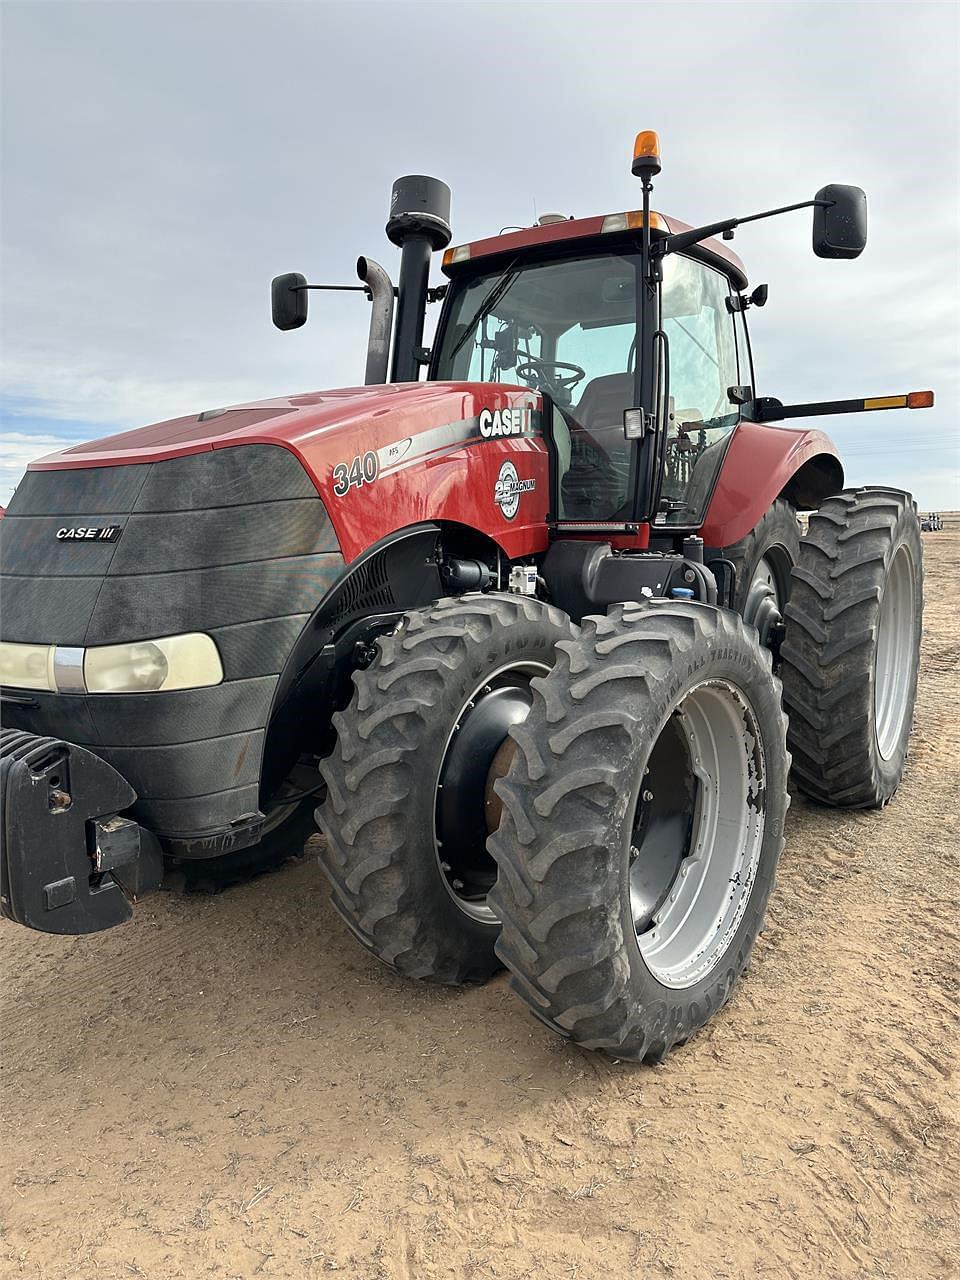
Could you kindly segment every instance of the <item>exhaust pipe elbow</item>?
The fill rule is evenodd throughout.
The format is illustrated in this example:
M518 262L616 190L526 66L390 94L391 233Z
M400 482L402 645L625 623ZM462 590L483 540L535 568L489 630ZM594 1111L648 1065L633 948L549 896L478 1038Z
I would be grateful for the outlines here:
M365 374L365 385L382 384L387 382L394 309L394 287L389 276L383 267L371 259L361 256L357 262L357 273L359 278L367 287L371 295L372 303Z

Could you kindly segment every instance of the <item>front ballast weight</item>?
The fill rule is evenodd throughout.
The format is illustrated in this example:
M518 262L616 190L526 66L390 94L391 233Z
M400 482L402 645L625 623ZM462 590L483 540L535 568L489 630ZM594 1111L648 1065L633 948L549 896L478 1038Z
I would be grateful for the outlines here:
M0 797L3 807L0 850L0 914L32 929L59 934L86 934L126 922L132 915L132 901L160 884L164 865L156 837L122 814L137 798L133 789L110 765L83 747L17 730L0 733Z

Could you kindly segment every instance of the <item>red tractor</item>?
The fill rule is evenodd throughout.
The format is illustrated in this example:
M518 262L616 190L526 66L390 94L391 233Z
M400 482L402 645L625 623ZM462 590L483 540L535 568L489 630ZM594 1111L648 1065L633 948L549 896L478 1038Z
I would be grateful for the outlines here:
M836 449L822 432L784 420L932 404L932 392L793 406L757 394L746 315L767 300L727 245L738 225L788 209L693 228L649 209L659 158L655 134L639 135L632 169L642 180L642 209L588 218L543 217L536 226L445 249L443 286L429 288L431 254L449 245L449 190L435 178L407 177L395 183L386 233L402 251L398 291L380 266L361 258L359 286L373 303L365 385L204 412L73 447L31 465L3 518L2 914L46 932L85 933L118 924L172 864L235 871L299 852L318 820L334 906L364 947L402 974L450 984L484 979L505 964L532 1012L566 1037L625 1059L657 1059L700 1027L729 997L761 927L783 842L789 783L829 806L884 806L902 778L915 697L922 612L922 558L917 510L909 494L884 487L845 489ZM790 209L813 208L813 251L823 258L857 258L866 243L865 195L836 184ZM309 284L290 274L273 281L273 320L283 330L305 322ZM422 346L426 304L443 299L433 345ZM797 511L814 511L800 539Z

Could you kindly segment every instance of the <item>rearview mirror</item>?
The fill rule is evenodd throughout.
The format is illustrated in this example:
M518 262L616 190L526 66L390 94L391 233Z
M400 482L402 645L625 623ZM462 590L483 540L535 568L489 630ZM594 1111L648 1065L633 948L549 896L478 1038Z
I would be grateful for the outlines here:
M858 257L866 245L867 233L866 195L861 188L831 183L818 191L815 198L819 203L814 206L813 225L813 250L818 257L832 259L852 259Z
M281 330L289 330L303 326L307 319L308 309L308 296L306 277L299 273L288 273L274 278L271 286L272 317L274 325Z

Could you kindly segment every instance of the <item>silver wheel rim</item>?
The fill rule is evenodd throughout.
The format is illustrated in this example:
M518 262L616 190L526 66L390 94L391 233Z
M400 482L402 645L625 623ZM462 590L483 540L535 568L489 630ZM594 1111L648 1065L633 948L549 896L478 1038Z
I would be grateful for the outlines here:
M676 871L652 915L643 915L634 896L635 873L642 871L643 845L631 848L631 903L638 947L649 970L660 983L671 988L689 988L710 975L722 961L749 904L759 865L764 834L765 766L763 746L752 707L742 691L726 681L708 681L694 687L682 698L667 722L675 721L685 739L693 798L687 839L678 842ZM654 804L656 797L642 786L638 807Z
M435 794L439 800L445 768L453 741L470 714L484 697L504 686L512 683L528 685L531 678L548 674L549 666L540 663L514 662L500 667L490 674L474 689L461 708L445 743L435 785ZM486 894L471 895L458 888L458 882L455 851L445 847L438 835L436 813L435 809L433 837L437 863L445 889L461 911L473 920L490 924L497 923L498 918L488 904ZM484 814L477 814L477 821L484 822ZM519 678L512 682L511 677Z
M914 660L914 639L915 575L913 563L906 545L901 545L896 552L890 566L881 600L874 677L874 691L876 734L879 753L884 760L890 760L900 744L911 692Z

